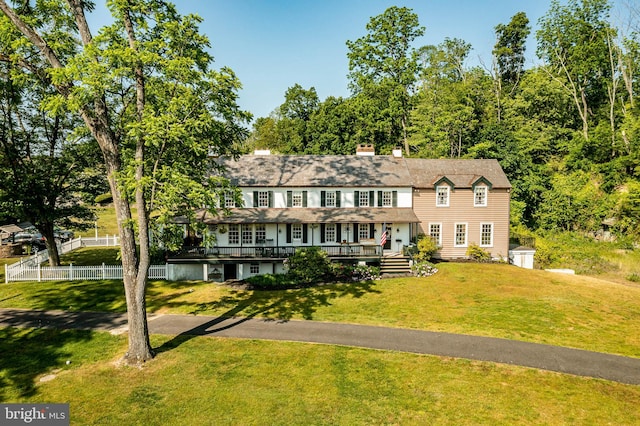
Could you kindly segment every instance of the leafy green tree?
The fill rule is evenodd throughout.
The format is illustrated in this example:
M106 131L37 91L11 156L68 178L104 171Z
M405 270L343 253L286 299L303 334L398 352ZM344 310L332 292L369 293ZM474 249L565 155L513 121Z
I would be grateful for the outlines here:
M44 104L49 112L68 110L78 115L100 147L113 200L120 234L124 284L129 324L129 346L124 358L126 362L134 364L153 358L147 328L145 295L150 257L150 219L152 211L155 223L166 223L178 213L193 214L193 206L216 206L220 195L215 189L225 186L222 178L206 177L208 154L232 154L238 140L246 135L242 125L250 116L239 110L236 101L240 84L231 70L224 68L219 71L211 69L212 57L204 50L210 43L199 31L200 18L192 15L180 16L172 4L161 0L114 0L107 2L114 23L101 29L94 38L85 14L92 9L92 3L78 0L39 2L29 8L11 8L5 0L0 0L0 9L3 13L1 27L12 31L0 41L16 49L10 59L12 64L39 77L58 92ZM131 211L133 202L137 207L137 216L133 217Z
M414 124L412 139L413 143L418 149L418 155L426 157L462 157L474 138L478 125L481 97L477 95L483 90L485 75L479 70L468 71L463 65L471 49L471 45L459 39L447 39L438 46L427 46L421 49L421 58L423 62L420 89L415 101L416 105L412 115Z
M526 43L526 40L530 33L531 29L529 24L529 20L524 12L519 12L513 16L508 24L500 24L495 27L495 31L497 36L497 41L494 47L493 52L497 62L499 76L501 81L506 84L513 87L517 84L524 72Z
M582 135L585 140L589 140L589 124L591 115L606 99L604 85L611 75L608 59L609 53L607 44L612 30L608 22L610 6L607 0L570 0L565 6L554 0L549 11L540 21L540 29L537 33L538 45L538 55L548 65L550 74L564 87L567 94L571 97L582 124Z
M379 123L383 121L386 125L386 145L394 146L402 143L407 154L410 153L408 138L409 116L411 108L411 97L419 70L416 51L410 44L424 33L425 28L419 25L418 16L408 8L392 6L382 14L371 18L366 27L368 34L355 41L347 41L350 85L353 93L369 99L374 102L378 113L374 119Z
M330 96L322 102L312 116L307 126L308 137L311 145L307 148L307 153L315 154L353 155L356 151L356 134L358 118L353 108L353 103L351 99L338 98Z

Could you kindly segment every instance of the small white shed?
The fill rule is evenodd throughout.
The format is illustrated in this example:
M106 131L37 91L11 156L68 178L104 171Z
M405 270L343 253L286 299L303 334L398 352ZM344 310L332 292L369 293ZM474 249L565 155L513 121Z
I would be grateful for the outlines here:
M533 248L523 246L519 246L509 250L509 255L510 263L516 266L528 269L533 269L534 265L534 257L536 250Z

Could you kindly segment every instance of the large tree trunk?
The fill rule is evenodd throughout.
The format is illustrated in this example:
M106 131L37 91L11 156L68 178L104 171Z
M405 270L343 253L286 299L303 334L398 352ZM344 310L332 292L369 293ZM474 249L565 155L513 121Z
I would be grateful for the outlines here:
M127 363L139 363L153 358L148 334L145 297L148 262L148 235L143 240L144 261L141 266L137 255L135 234L131 221L132 217L129 201L116 182L116 176L121 170L121 162L117 139L109 125L109 111L104 96L96 95L93 104L83 104L80 109L81 117L97 141L103 154L112 196L113 197L120 236L123 271L123 279L126 298L129 324L129 348L124 358ZM8 6L5 0L0 0L0 9L12 22L19 31L34 44L53 68L59 69L65 66L41 35L21 19L12 8ZM79 0L67 0L74 16L84 46L89 45L93 40L84 14L83 3ZM71 94L72 84L64 83L56 85L56 89L64 96ZM141 224L140 234L147 234L148 226L146 221Z

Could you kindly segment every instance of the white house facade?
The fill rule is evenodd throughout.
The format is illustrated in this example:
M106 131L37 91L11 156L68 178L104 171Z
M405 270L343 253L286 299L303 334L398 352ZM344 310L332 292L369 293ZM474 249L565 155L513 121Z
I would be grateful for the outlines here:
M366 155L342 156L318 156L246 155L236 160L221 158L216 160L225 170L221 174L241 191L240 201L230 196L223 201L227 214L212 215L205 210L198 212L198 220L207 225L207 232L199 238L194 239L168 261L179 266L178 280L205 276L211 280L242 279L253 275L284 272L284 261L300 247L319 246L335 262L380 264L386 256L400 254L420 233L441 239L442 252L448 253L449 230L449 216L462 223L467 208L461 204L467 193L477 203L484 203L484 213L470 214L464 232L481 229L478 239L493 253L508 248L508 195L506 206L498 193L509 194L510 186L497 162L485 163L493 168L486 176L475 176L483 164L475 163L482 160L457 160L456 166L466 165L464 178L459 177L460 170L451 167L445 174L439 173L449 160L439 160L437 177L423 172L430 160L406 159L398 155L371 155L369 150ZM446 184L449 207L439 207L435 204L445 196L442 186ZM433 198L436 214L423 205L429 195ZM507 229L506 247L502 247L504 238L495 234L498 229ZM438 235L434 235L436 222L443 227ZM468 235L465 245L475 239ZM497 251L492 249L495 244L501 245ZM452 250L456 257L460 250ZM466 176L473 170L473 177Z

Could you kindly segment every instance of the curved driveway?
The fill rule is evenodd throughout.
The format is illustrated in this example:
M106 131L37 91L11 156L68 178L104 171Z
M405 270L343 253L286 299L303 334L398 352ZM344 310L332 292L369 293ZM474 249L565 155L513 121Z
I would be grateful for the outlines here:
M373 326L293 320L282 321L242 318L230 318L188 315L150 315L149 320L150 333L180 336L204 336L308 342L359 347L452 357L494 362L528 367L575 375L591 377L640 386L640 359L562 347L495 338ZM126 315L102 313L21 310L17 309L0 309L0 326L93 329L115 332L126 332Z

